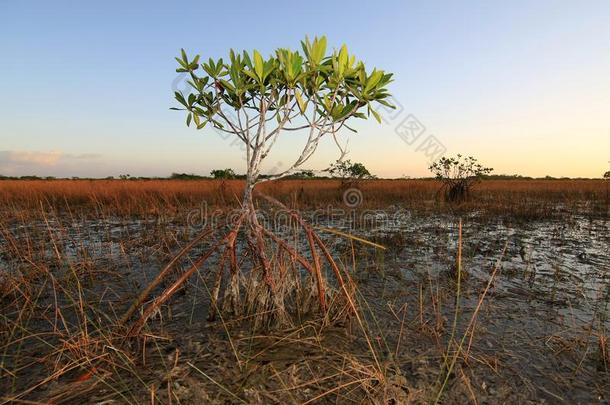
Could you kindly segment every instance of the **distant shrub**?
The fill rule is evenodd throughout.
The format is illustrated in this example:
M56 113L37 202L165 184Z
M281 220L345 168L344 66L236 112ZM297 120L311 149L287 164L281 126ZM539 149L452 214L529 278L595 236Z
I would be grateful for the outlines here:
M295 174L295 178L315 178L315 175L313 171L309 170L303 170Z
M213 170L210 172L211 176L215 179L234 179L236 178L236 174L234 172L231 168L226 168L228 169L217 169Z
M206 177L200 175L183 173L172 173L170 177L170 179L175 180L194 180L203 179Z
M432 164L429 168L436 178L443 182L442 191L447 202L464 202L468 197L471 189L474 184L480 181L483 176L488 175L493 169L480 164L477 159L471 156L464 158L461 154L457 154L456 157L443 157Z
M371 179L375 177L369 171L362 163L355 162L353 163L349 160L344 161L338 161L332 165L328 170L331 176L341 178L343 186L347 186L351 187L356 181L364 179Z

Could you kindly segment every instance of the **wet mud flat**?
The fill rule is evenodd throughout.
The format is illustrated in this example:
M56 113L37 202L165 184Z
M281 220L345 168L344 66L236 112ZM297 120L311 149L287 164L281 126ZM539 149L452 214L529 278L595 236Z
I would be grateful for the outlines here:
M508 221L482 221L475 215L464 220L462 253L464 274L457 330L469 322L484 289L489 288L465 345L475 347L480 356L480 365L489 370L471 374L473 381L479 380L477 398L485 398L485 393L495 392L499 400L505 395L504 400L586 403L607 401L610 390L610 377L608 373L607 338L610 321L608 317L610 294L610 228L607 220L573 216L568 219L512 224ZM390 262L386 259L386 269L411 286L411 295L414 283L437 291L444 308L436 326L449 327L455 312L455 259L458 224L450 218L429 218L422 222L414 221L399 230L402 247L396 250ZM377 229L378 239L396 240L395 233ZM401 282L382 284L391 293ZM460 365L463 369L477 361L469 360Z
M153 317L139 338L123 342L115 323L135 296L197 231L182 223L121 219L89 220L60 217L37 223L13 221L3 224L0 264L3 273L0 402L14 400L65 403L422 403L433 402L442 390L442 403L605 403L609 398L610 377L608 347L610 284L610 223L605 217L593 218L575 214L559 219L524 222L484 218L474 214L462 217L460 290L457 286L458 216L390 212L393 219L363 224L320 219L319 227L337 229L387 247L385 251L324 230L320 231L354 282L363 322L354 319L338 324L307 313L295 323L270 330L253 330L248 319L221 318L208 323L210 271L202 268L189 284ZM205 243L185 263L205 250Z

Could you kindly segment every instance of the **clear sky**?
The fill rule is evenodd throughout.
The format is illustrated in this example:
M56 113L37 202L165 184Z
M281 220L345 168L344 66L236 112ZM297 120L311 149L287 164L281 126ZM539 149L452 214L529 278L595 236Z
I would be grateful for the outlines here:
M258 49L266 54L279 46L300 49L299 41L306 35L326 35L335 48L344 43L368 65L396 73L390 89L402 107L396 117L386 113L386 125L369 122L358 124L359 134L350 134L350 160L363 162L375 175L391 177L427 175L428 158L419 145L432 135L450 153L472 154L497 172L539 176L600 177L610 166L610 1L482 1L478 2L436 1L263 1L170 2L142 1L55 1L0 0L0 175L102 176L124 174L164 177L173 172L209 173L212 168L230 167L242 172L244 165L240 149L212 131L186 128L183 114L168 109L174 105L172 90L184 86L175 72L175 59L181 47L204 56L224 56L229 49ZM290 165L302 140L286 138L268 160L268 171ZM425 127L425 132L410 146L396 133L396 126L411 114ZM336 158L337 150L329 143L324 145L309 167L324 168Z

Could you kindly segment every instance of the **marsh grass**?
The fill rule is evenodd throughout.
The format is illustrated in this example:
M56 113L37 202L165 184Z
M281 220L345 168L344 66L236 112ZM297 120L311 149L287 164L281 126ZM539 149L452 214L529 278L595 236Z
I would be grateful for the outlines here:
M9 214L25 217L40 209L41 203L56 210L67 211L96 218L133 217L143 218L164 217L179 220L191 210L200 207L204 201L210 207L239 207L239 197L243 194L244 182L240 180L4 180L0 182L0 207ZM438 212L456 212L482 211L490 215L501 215L510 218L543 218L568 212L587 210L592 213L608 213L608 182L603 180L485 180L473 188L471 201L456 205L444 203L438 194L443 184L435 180L363 180L357 183L363 194L363 203L360 208L386 208L391 205L399 205L408 209ZM343 206L341 180L322 179L318 180L281 180L260 185L260 192L276 199L292 208L306 209L332 207L339 208Z
M236 317L213 302L216 279L200 270L167 301L158 306L136 336L126 340L124 315L137 295L195 236L184 214L204 200L231 206L232 194L239 194L241 182L174 181L52 182L0 182L0 267L0 381L0 403L60 403L117 401L123 403L243 402L248 403L428 403L436 400L482 402L489 400L536 398L548 390L548 398L559 400L551 387L535 384L530 377L522 376L522 397L506 392L491 394L485 386L487 374L496 375L497 386L517 390L512 381L500 382L510 360L523 354L506 350L490 353L482 342L494 314L494 281L502 269L502 249L496 252L496 265L490 269L489 278L478 284L477 279L432 276L408 282L384 264L379 247L356 235L329 233L347 242L333 254L346 280L347 295L329 294L327 310L314 316L306 307L306 300L296 302L298 316L281 328L266 330L251 328L255 310ZM398 204L427 212L454 212L484 211L489 216L501 211L510 219L564 215L572 209L585 207L589 215L603 215L605 192L596 181L484 182L474 192L478 197L468 205L449 207L434 198L436 184L431 181L362 182L366 208ZM608 341L603 306L584 333L572 325L573 336L555 332L542 342L558 359L568 356L572 374L591 378L590 361L595 361L601 373L608 373ZM320 206L340 203L341 197L333 181L288 181L267 190L286 204ZM153 288L155 294L174 283L210 245L206 245L184 257L169 278ZM311 300L314 286L295 277L285 288ZM295 263L286 256L277 262L287 275L294 271ZM351 297L357 313L345 317L346 297ZM456 252L447 252L465 273L469 272ZM548 356L532 339L531 352ZM216 313L216 320L207 322L204 311Z

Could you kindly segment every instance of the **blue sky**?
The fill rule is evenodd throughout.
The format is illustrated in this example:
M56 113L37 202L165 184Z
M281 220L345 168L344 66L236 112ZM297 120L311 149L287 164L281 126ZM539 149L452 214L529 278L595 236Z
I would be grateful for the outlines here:
M122 174L164 176L174 172L208 173L212 168L229 167L243 171L243 157L238 147L210 130L197 131L185 127L182 114L171 110L173 88L181 86L173 57L183 48L203 56L224 56L230 48L270 52L278 46L298 49L303 36L326 35L333 46L344 44L368 65L396 73L391 89L402 109L381 126L374 122L359 123L359 134L349 134L350 159L364 163L375 174L391 177L427 175L428 156L417 145L432 135L449 153L473 154L499 173L599 177L610 165L610 2L525 1L505 2L409 2L403 1L343 2L203 2L107 1L103 2L0 0L0 175L106 176ZM285 138L268 159L268 170L288 166L294 158L300 139ZM394 132L397 125L411 114L426 128L418 142L408 145ZM338 156L332 143L325 143L308 167L324 168Z

